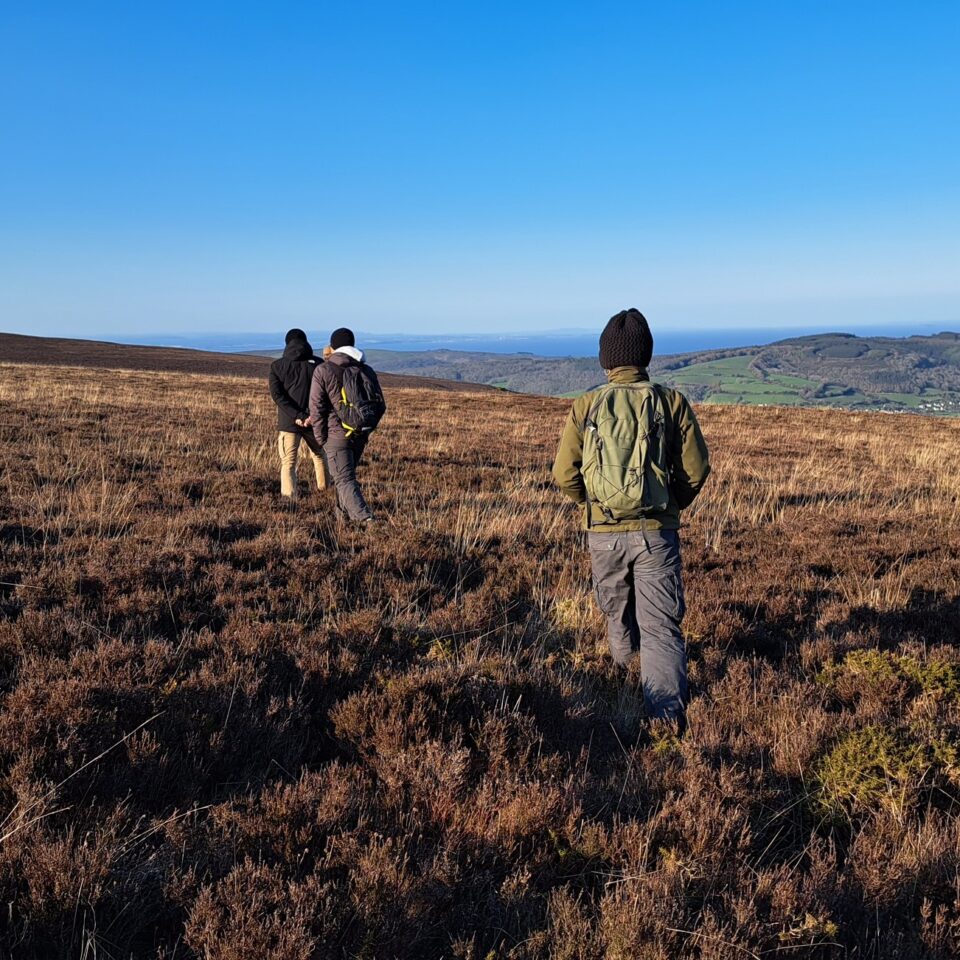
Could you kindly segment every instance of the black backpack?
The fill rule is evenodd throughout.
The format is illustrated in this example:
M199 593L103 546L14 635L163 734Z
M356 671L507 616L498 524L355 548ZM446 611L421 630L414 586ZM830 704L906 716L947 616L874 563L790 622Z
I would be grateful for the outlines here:
M339 416L347 438L356 433L369 433L377 427L387 408L375 372L366 364L352 364L343 368L340 395Z

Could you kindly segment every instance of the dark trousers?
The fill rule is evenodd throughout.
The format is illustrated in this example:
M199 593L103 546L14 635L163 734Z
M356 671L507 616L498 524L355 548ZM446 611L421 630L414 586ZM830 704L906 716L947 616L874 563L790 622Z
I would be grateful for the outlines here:
M671 717L683 711L687 697L687 679L685 643L681 629L685 608L682 578L679 533L675 530L650 530L638 532L610 533L590 533L588 537L594 583L598 605L606 618L609 645L614 661L625 666L639 653L640 671L648 715L652 717Z
M372 518L372 513L364 497L356 476L356 472L366 445L366 437L345 441L329 441L323 446L331 478L335 486L338 504L351 520L362 521Z

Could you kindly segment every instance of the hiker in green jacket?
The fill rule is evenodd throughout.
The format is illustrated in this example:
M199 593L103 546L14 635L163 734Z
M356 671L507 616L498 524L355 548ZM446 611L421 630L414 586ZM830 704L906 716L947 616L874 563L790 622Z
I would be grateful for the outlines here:
M583 506L597 603L606 618L609 646L614 660L625 668L638 653L647 716L681 736L686 728L685 708L687 697L686 655L681 623L685 610L679 539L680 512L694 501L710 471L707 447L691 405L680 392L651 383L647 372L654 342L646 318L634 308L612 316L600 338L599 360L610 382L576 399L565 426L552 473L563 494Z

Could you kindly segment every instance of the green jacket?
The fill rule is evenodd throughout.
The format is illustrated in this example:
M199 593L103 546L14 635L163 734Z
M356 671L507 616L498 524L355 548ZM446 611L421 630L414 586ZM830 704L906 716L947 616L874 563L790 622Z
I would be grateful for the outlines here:
M680 525L680 511L691 504L701 489L710 472L708 450L699 425L689 401L678 391L660 386L666 417L666 428L671 460L669 504L666 509L645 519L609 521L594 506L589 523L584 509L583 527L597 532L630 531L645 529L678 529ZM596 390L581 396L575 400L564 429L553 469L553 477L562 492L577 503L586 505L586 493L581 472L584 421L597 395ZM607 373L610 383L632 383L650 380L646 369L628 366L615 368Z

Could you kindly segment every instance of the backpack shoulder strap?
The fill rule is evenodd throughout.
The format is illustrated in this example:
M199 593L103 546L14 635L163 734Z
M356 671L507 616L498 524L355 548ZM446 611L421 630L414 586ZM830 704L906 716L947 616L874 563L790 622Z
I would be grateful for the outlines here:
M617 385L608 383L600 386L595 391L596 395L586 412L584 418L583 429L586 430L590 425L595 423L596 416L606 396L612 387Z
M327 390L329 399L334 410L338 409L342 396L343 383L345 368L338 364L325 361L324 365L330 372L330 377Z

